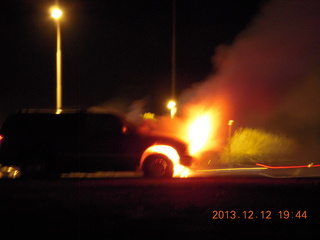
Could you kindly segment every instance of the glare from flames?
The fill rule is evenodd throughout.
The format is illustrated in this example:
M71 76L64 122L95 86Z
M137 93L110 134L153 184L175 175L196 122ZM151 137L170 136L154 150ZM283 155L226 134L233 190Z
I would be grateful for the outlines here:
M212 122L210 114L209 113L198 116L190 125L189 130L189 147L190 153L191 155L195 155L197 153L204 147L208 140L210 136L212 129Z
M195 106L189 109L188 117L186 122L184 142L185 140L189 146L189 151L191 155L195 156L199 156L203 151L217 147L217 141L218 139L216 135L217 134L217 130L219 123L219 116L218 111L211 109L205 109Z
M217 131L220 126L221 119L219 108L216 109L212 107L205 108L205 106L197 105L188 106L184 109L184 113L180 117L176 117L173 119L163 118L157 121L159 132L155 131L154 134L161 134L166 133L168 136L175 137L185 142L188 146L189 154L198 159L200 159L203 152L209 150L213 150L219 147L219 144L221 139ZM167 146L155 146L148 150L150 150L165 154L167 156L173 161L174 167L174 176L185 178L192 174L192 170L180 164L176 154L173 155L169 152L175 152Z
M217 134L217 129L220 123L219 118L220 116L218 111L213 109L205 109L201 107L197 106L192 106L188 110L187 118L183 122L184 126L180 138L186 142L189 146L189 154L197 158L200 157L201 153L205 151L210 149L214 149L218 147L219 141ZM179 173L179 176L184 178L188 177L191 173L190 169L180 165L175 165L175 172Z
M173 176L175 177L179 177L184 178L188 177L190 169L180 164L179 163L180 158L179 155L175 149L168 145L153 145L147 149L142 157L142 159L144 159L150 154L156 153L160 153L165 155L173 162L174 166L174 172Z

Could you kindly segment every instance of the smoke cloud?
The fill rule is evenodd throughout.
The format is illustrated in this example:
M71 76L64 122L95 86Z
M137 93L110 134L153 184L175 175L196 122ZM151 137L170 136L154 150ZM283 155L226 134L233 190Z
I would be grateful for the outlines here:
M215 72L203 82L182 94L180 101L190 103L202 103L206 105L216 105L223 110L225 120L234 119L237 126L260 127L268 127L272 129L298 133L294 130L299 123L299 130L308 124L309 128L318 126L320 121L319 100L317 96L320 91L320 2L316 0L276 0L265 3L259 14L253 20L249 27L239 34L231 45L221 45L217 47L212 60Z
M175 136L178 129L183 125L184 117L192 105L200 106L205 109L215 108L220 114L219 135L225 140L228 133L227 123L230 119L234 120L233 130L239 127L262 128L295 137L299 141L304 144L303 148L304 152L316 152L320 143L320 100L318 96L320 89L320 0L271 0L265 4L249 26L237 36L232 44L218 46L215 50L215 54L212 58L213 72L202 82L184 91L179 98L178 117L174 121L167 119L170 117L159 117L157 123L156 130ZM140 116L143 108L143 102L137 102L132 105L131 111L128 115L137 122L136 116Z

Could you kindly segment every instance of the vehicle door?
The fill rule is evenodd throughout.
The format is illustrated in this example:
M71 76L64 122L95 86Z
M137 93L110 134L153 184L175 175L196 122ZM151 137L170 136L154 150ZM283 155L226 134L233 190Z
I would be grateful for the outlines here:
M80 170L87 171L97 171L116 170L120 170L119 166L121 162L121 154L123 150L122 145L122 128L123 128L121 120L117 117L113 115L105 114L89 114L86 116L86 120L85 127L81 136L81 157Z

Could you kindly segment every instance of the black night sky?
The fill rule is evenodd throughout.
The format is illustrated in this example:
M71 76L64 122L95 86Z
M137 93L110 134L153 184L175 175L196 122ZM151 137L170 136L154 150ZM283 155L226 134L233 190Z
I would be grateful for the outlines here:
M217 108L224 116L223 122L233 118L237 127L266 127L309 138L311 134L320 142L320 53L320 1L314 0L176 0L176 95L178 103L178 110L191 103L196 103L202 106ZM63 108L86 108L95 106L115 108L124 114L132 111L131 105L138 101L141 112L154 112L157 116L169 113L166 104L171 97L172 16L173 0L107 0L58 0L64 13L61 23L62 35L62 56ZM49 11L55 0L7 0L2 2L3 12L0 17L2 21L0 107L0 124L12 112L20 108L55 108L56 100L56 25Z
M144 99L146 111L162 114L165 110L165 105L171 93L172 0L151 1L145 0L94 0L90 1L80 0L60 0L60 5L65 13L61 21L62 35L63 91L63 107L88 107L109 102L120 102L127 107L135 100ZM19 108L55 108L55 86L56 28L54 20L50 18L49 9L54 4L54 0L11 0L2 2L3 13L1 15L2 27L0 107L0 118L1 122L11 112ZM248 26L265 1L238 0L176 0L176 43L177 95L197 82L201 82L213 69L212 60L216 47L222 44L231 44L239 33Z

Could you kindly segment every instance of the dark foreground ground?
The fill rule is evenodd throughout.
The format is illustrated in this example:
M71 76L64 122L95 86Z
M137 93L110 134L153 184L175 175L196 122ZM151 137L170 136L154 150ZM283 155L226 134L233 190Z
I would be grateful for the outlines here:
M171 179L166 180L135 178L113 179L64 179L41 181L28 181L20 179L0 179L1 228L0 239L53 239L236 239L241 237L263 239L297 239L301 236L305 239L315 239L319 237L320 223L320 178L278 179L251 177L213 177L209 178ZM289 211L290 216L284 216L284 211Z

